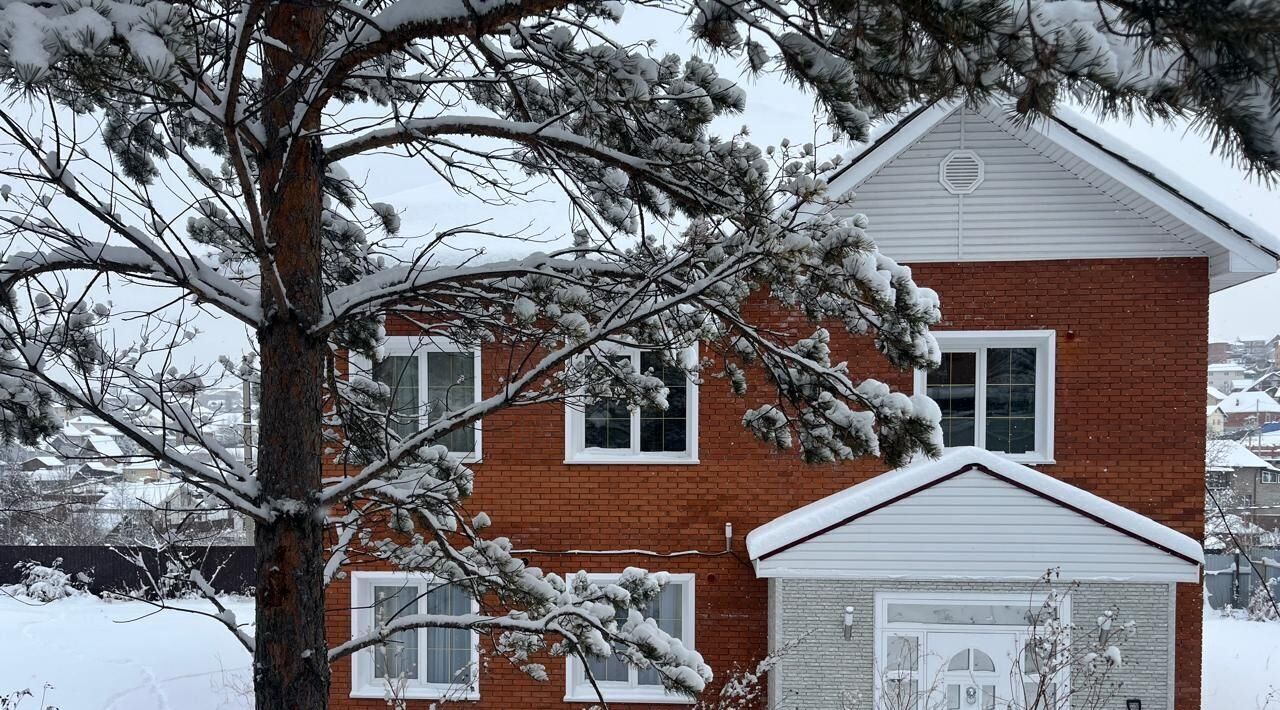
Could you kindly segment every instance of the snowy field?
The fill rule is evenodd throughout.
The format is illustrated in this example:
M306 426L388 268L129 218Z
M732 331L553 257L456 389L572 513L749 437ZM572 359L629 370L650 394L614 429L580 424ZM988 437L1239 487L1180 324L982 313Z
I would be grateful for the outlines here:
M224 628L208 618L174 611L155 612L154 607L140 602L104 602L88 598L76 598L40 605L0 595L0 695L27 687L36 693L36 700L27 699L18 707L36 709L43 684L51 684L44 701L63 710L243 710L251 707L249 657ZM1280 710L1280 623L1261 623L1222 618L1214 614L1205 618L1204 710ZM243 598L226 601L240 619L252 619L252 602ZM204 610L208 604L192 601L173 604Z
M1206 710L1280 710L1280 623L1263 623L1223 618L1216 613L1205 617L1204 637L1204 689L1202 707Z
M41 605L0 594L0 696L29 687L35 696L17 705L20 710L38 710L41 692L45 693L44 703L65 710L241 710L252 707L250 657L226 628L208 617L168 610L157 613L154 606L140 602L105 602L89 597L65 599ZM241 620L252 621L253 607L250 599L234 598L226 602ZM205 610L210 607L207 601L169 602L176 606Z

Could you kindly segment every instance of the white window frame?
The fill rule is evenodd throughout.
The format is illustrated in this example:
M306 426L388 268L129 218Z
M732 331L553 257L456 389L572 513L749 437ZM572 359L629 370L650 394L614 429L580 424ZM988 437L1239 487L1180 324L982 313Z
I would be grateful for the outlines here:
M1275 484L1280 484L1280 472L1272 471L1263 469L1260 473L1260 483L1268 485Z
M1026 464L1054 464L1054 430L1056 359L1056 330L992 331L931 331L943 352L968 352L976 354L975 431L975 446L985 449L986 417L986 358L983 353L989 348L1036 348L1036 387L1035 448L1025 453L1011 454L996 451L1010 460ZM927 394L927 370L919 369L915 371L914 384L915 393L921 395Z
M419 405L425 412L428 364L425 354L429 352L448 353L472 353L474 360L474 401L479 402L482 398L482 361L480 348L460 344L446 337L436 336L399 335L385 337L384 356L418 356L419 394ZM466 463L479 463L482 458L482 419L473 423L475 447L473 452L450 452L449 457ZM349 360L351 371L373 380L373 364L370 359L360 354L352 354Z
M927 697L926 676L928 651L926 643L929 631L989 631L997 633L1013 633L1020 652L1025 647L1030 635L1028 625L933 624L921 622L888 622L888 606L893 603L970 604L1005 604L1025 606L1030 609L1042 607L1047 599L1046 593L950 592L874 592L874 605L875 654L873 666L874 697L879 699L883 690L881 672L888 654L888 636L914 636L917 640L917 670L914 675L919 681L918 690ZM1057 607L1064 624L1069 627L1072 617L1072 595L1066 593ZM1060 692L1066 692L1070 687L1070 667L1063 667L1057 680ZM1029 674L1020 668L1022 660L1018 659L1021 683ZM916 706L920 710L924 710L925 705L922 701Z
M685 696L669 693L661 686L639 686L636 682L639 671L631 666L628 683L597 681L604 700L609 703L655 703L693 705L695 700ZM668 574L670 584L681 584L682 642L688 649L694 649L696 601L695 574L691 573ZM565 702L597 702L601 699L585 676L582 662L577 656L569 655L566 662L566 683ZM614 584L621 574L605 573L588 573L587 577L594 584ZM577 573L567 573L564 578L571 579Z
M585 415L586 403L581 395L570 397L566 407L565 430L565 464L699 464L698 453L698 383L686 374L686 450L682 452L645 452L640 450L640 413L638 408L631 411L631 437L632 446L628 449L586 449L585 444ZM598 346L614 356L628 355L633 358L633 365L638 372L641 349L612 344ZM696 344L685 353L696 362L698 353Z
M353 637L368 633L373 625L373 588L387 583L413 585L424 593L431 587L439 586L440 582L429 574L388 571L353 571L351 575L351 616ZM473 631L470 666L473 675L471 685L467 687L455 683L445 684L425 682L421 680L407 680L399 696L404 699L449 700L480 700L480 674L479 635ZM351 698L368 698L385 699L390 687L387 680L373 678L373 654L377 647L371 647L352 654ZM473 598L471 602L471 613L479 613L478 601ZM426 644L419 638L420 653L426 654ZM425 667L420 661L419 668Z

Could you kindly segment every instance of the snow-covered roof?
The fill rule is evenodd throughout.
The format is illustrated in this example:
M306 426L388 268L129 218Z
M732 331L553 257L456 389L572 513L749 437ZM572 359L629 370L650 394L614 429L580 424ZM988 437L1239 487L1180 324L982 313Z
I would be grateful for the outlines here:
M1208 371L1213 372L1233 372L1237 371L1242 372L1246 369L1243 365L1236 363L1215 363L1208 366Z
M1233 379L1231 383L1231 388L1232 392L1241 392L1249 389L1249 387L1253 384L1254 380L1250 378L1240 378L1238 379Z
M1063 106L1055 109L1055 115L1044 120L1020 121L1004 105L994 102L977 108L981 114L1037 151L1055 153L1055 159L1079 176L1082 169L1090 174L1081 178L1125 205L1132 206L1171 235L1210 256L1210 289L1216 291L1276 272L1280 251L1280 238L1214 198L1155 159L1139 151L1088 118ZM961 107L961 101L941 101L920 108L901 119L864 148L851 154L845 166L829 179L831 191L838 194L855 188Z
M123 452L113 438L109 436L96 434L88 436L86 445L94 451L104 456L111 457L119 457L123 456Z
M1228 440L1212 440L1206 448L1205 460L1207 470L1234 470L1240 468L1258 468L1272 470L1279 470L1250 450L1245 445L1238 441Z
M971 447L958 447L933 460L922 460L875 477L786 514L750 532L745 540L751 560L760 560L846 524L864 515L892 505L948 479L969 471L981 471L1087 517L1191 563L1199 564L1203 561L1201 543L1149 518L1043 473L982 449Z
M47 468L62 467L64 464L58 457L49 455L36 455L38 456L31 457L24 461L24 465L34 462L38 463Z
M1214 399L1219 401L1225 398L1227 395L1223 393L1219 390L1211 386L1207 386L1207 392L1208 396Z
M116 510L129 510L152 509L163 505L181 490L183 484L179 482L120 482L107 487L104 495L97 504L101 508Z
M1244 391L1231 394L1216 405L1220 410L1227 414L1270 413L1280 412L1280 403L1268 394L1264 392L1254 391Z

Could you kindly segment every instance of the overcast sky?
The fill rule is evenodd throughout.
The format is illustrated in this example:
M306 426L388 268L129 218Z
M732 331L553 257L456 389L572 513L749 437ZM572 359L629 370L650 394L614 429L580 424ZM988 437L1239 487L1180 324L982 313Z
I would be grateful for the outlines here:
M567 211L555 192L546 189L534 195L542 200L508 209L495 209L447 190L441 179L414 161L380 156L343 165L355 177L366 182L371 198L393 204L402 211L404 236L425 235L468 221L490 220L486 228L513 231L520 229L563 243L568 221ZM1205 191L1261 226L1280 231L1280 198L1214 154L1204 140L1181 125L1120 124L1112 122L1105 126L1121 139L1157 159L1200 186ZM811 99L774 80L741 79L749 97L745 115L728 118L717 124L723 136L744 125L750 128L752 139L759 145L775 144L784 136L800 143L812 140L816 130ZM1265 337L1280 332L1280 310L1272 306L1280 301L1280 275L1269 276L1212 296L1209 325L1212 338ZM658 50L690 55L677 22L665 13L628 7L623 23L611 34L625 42L653 37L662 38ZM182 352L188 357L206 362L220 354L238 356L247 343L245 331L227 317L201 319L202 335ZM847 143L829 148L828 153L853 151L858 146ZM721 72L739 77L733 63L721 62Z

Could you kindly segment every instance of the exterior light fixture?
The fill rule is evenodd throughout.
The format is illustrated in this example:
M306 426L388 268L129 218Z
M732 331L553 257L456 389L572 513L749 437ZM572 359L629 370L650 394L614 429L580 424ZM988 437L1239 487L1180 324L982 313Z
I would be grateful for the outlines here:
M1130 698L1126 700L1126 710L1141 710L1142 706L1141 700L1137 698Z
M852 606L846 606L843 615L844 633L844 638L847 640L851 640L853 627L853 614L854 610Z

